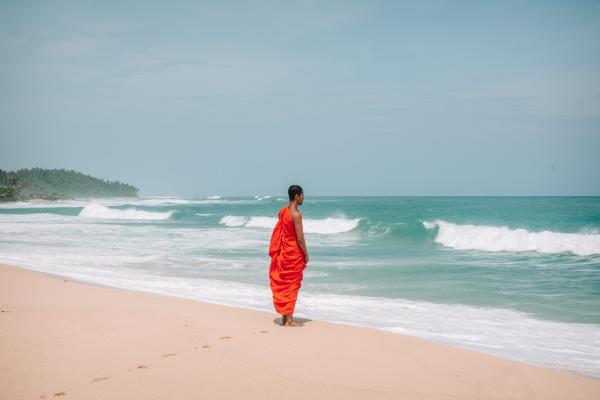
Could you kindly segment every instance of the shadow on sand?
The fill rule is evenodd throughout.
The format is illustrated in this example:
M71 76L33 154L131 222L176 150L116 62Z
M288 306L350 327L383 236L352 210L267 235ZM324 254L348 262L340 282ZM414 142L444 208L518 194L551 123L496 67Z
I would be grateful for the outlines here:
M294 316L293 320L303 325L303 326L308 323L312 321L311 319L295 317ZM282 322L282 318L280 317L273 319L273 323L277 325L281 326Z

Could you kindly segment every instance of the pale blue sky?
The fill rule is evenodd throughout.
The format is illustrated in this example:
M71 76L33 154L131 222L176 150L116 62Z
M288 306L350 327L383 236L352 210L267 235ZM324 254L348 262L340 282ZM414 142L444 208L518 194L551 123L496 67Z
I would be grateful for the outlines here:
M5 1L0 4L0 168L12 170L32 166L74 169L102 178L123 180L141 188L141 195L245 195L285 193L288 185L296 182L312 195L600 195L600 1L349 2L319 1L169 2Z

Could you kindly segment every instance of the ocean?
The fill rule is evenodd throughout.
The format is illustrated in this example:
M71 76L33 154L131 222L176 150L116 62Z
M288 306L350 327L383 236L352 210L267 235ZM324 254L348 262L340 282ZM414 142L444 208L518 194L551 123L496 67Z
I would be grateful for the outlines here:
M563 369L600 379L600 197L311 197L308 193L302 206L305 234L311 258L306 270L294 315L305 318L371 327L439 342L550 368ZM156 197L146 198L0 203L0 262L98 284L164 294L228 305L274 312L268 278L269 263L268 244L280 208L288 203L284 196L223 197L209 196L194 198Z

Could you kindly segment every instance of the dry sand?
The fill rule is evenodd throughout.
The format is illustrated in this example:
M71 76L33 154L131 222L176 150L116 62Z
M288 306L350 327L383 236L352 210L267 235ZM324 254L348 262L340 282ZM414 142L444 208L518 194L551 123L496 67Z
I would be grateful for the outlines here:
M0 399L243 399L600 399L600 381L561 371L546 369L414 338L371 329L307 320L301 328L278 327L279 318L274 314L211 304L159 295L79 283L70 279L0 264Z

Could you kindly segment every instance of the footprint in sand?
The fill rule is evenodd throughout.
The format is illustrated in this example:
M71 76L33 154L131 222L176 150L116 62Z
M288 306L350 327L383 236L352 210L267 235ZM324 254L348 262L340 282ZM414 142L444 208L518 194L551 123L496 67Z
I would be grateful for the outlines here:
M145 365L138 365L137 368L140 369L146 369L149 367Z
M177 354L175 353L169 353L167 354L163 354L162 357L164 358L174 356Z
M95 378L89 383L93 383L99 381L110 379L110 377L98 377L96 378Z
M269 332L267 330L263 330L259 332L262 334L265 334Z
M55 393L54 396L66 396L66 393L64 392L58 392L60 393Z
M206 348L211 348L211 346L209 345L204 345L201 347Z
M229 336L223 336L219 338L223 340L231 339L233 337Z

